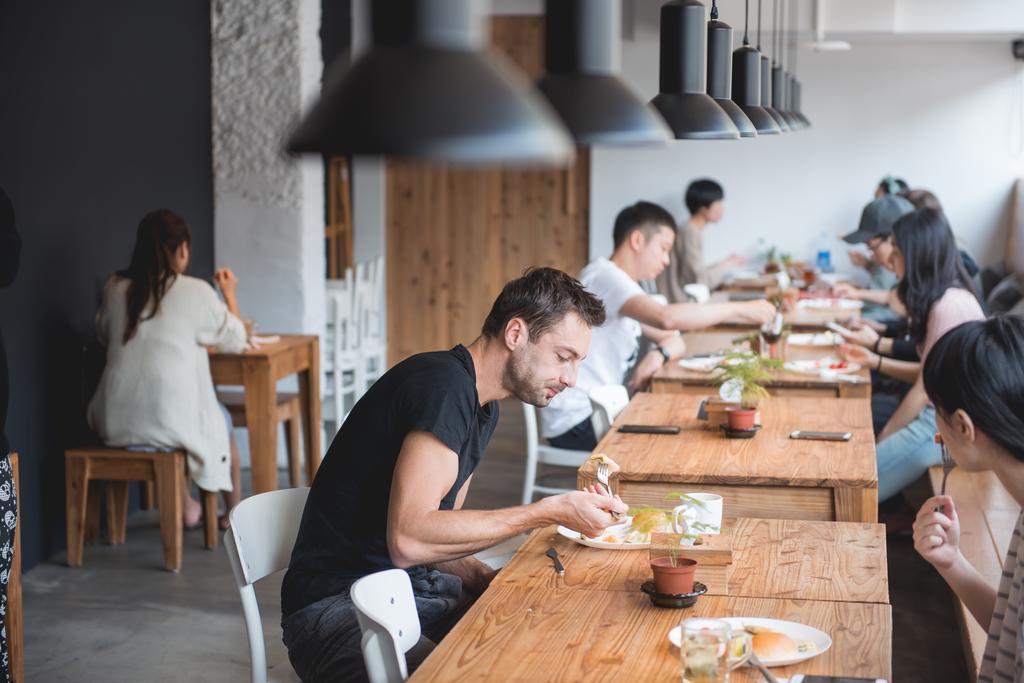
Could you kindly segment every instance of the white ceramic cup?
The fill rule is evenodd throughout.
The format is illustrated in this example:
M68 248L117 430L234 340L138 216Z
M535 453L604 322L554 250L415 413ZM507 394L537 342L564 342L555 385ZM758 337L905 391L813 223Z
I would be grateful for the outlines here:
M717 494L695 492L697 493L686 493L681 504L674 508L672 514L672 526L675 533L719 534L721 530L723 514L723 497Z

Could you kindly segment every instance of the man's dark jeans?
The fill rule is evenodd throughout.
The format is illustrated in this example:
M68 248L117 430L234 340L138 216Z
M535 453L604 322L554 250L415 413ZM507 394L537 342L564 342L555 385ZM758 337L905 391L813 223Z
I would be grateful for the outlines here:
M361 648L361 632L354 607L347 589L336 595L325 598L282 619L283 640L288 650L290 663L304 683L367 681ZM434 570L415 572L410 576L421 628L421 640L405 655L410 673L422 662L440 640L455 624L471 603L463 597L462 583L459 577Z

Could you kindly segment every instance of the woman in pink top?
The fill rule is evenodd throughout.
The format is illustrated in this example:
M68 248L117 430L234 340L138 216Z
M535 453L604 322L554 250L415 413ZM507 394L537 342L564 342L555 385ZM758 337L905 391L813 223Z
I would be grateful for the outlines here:
M941 449L934 441L936 431L935 412L924 389L921 369L932 347L946 332L967 321L984 319L984 313L963 264L951 229L943 213L934 209L921 209L900 218L892 227L892 267L899 279L897 295L907 310L911 336L917 345L920 362L907 362L884 357L859 347L843 347L843 355L881 372L913 385L878 436L877 451L880 502L888 499L916 480L931 466L941 463Z

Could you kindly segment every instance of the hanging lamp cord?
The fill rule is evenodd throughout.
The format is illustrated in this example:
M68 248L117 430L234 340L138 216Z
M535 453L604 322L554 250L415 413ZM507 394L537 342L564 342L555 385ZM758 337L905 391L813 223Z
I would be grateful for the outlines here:
M761 29L762 7L762 0L758 0L758 12L757 35L757 49L760 53L761 49Z
M749 46L748 32L749 20L749 0L745 0L745 21L744 25L743 46Z
M717 0L712 0L712 6L710 16L711 20L718 20L719 16L717 5Z
M777 20L779 3L778 5L778 0L773 0L773 19L772 17L773 24L772 47L773 54L772 55L772 65L773 67L778 65L778 51L777 47L779 32L779 25Z

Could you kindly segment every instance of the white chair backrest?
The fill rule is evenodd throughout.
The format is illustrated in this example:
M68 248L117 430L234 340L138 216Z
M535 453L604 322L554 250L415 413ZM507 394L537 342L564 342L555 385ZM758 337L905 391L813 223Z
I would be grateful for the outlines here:
M253 585L257 581L273 573L287 568L309 490L304 487L273 491L253 496L240 502L230 513L230 528L224 533L224 543L240 595L250 649L251 683L266 683L266 656L261 619Z
M616 418L628 404L629 396L626 387L622 385L607 385L594 388L589 394L592 410L591 422L597 439L600 440L608 431Z
M694 283L684 285L683 290L689 296L697 303L707 303L710 299L711 294L708 286L703 284Z
M531 503L536 492L547 494L567 493L570 489L537 484L537 463L577 468L583 464L590 455L589 451L558 448L542 442L540 434L537 407L522 402L527 444L527 453L523 492L521 500L524 505Z
M392 569L375 573L359 579L351 586L350 594L362 632L362 649L368 676L371 683L396 683L406 680L408 675L405 653L420 640L420 626L409 575L402 569Z

